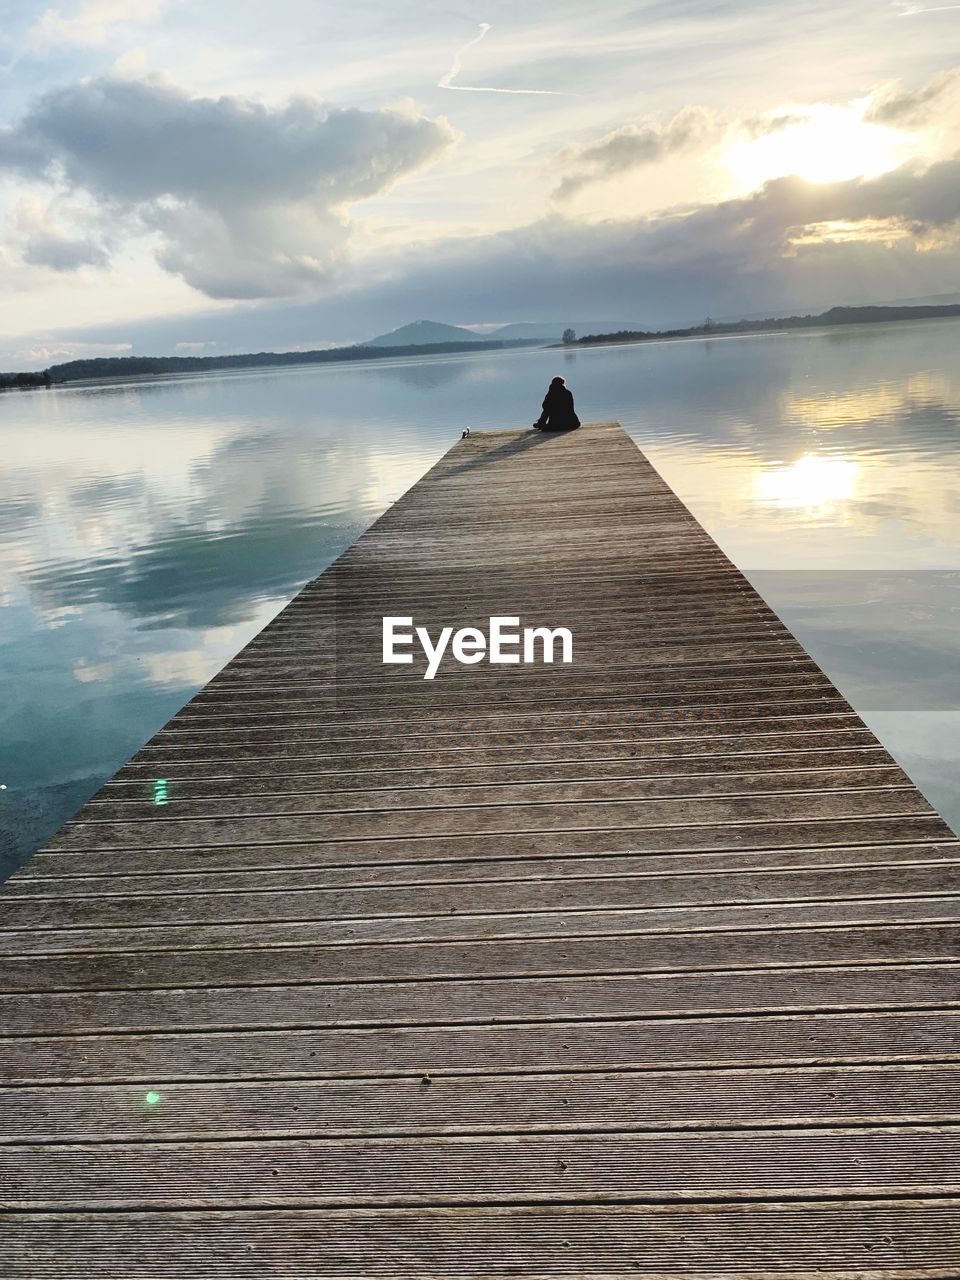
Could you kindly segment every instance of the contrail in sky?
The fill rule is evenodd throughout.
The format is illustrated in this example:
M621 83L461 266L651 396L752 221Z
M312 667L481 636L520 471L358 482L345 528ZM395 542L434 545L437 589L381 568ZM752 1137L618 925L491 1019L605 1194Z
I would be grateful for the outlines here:
M917 16L929 13L956 10L960 10L960 4L952 5L925 6L915 5L904 0L896 0L894 7L899 11L899 16L905 17L910 16Z
M463 55L471 48L481 42L491 28L491 24L481 22L479 34L456 51L449 69L438 83L438 87L457 91L518 95L557 96L567 96L557 91L530 89L517 89L463 85L452 83L461 71Z

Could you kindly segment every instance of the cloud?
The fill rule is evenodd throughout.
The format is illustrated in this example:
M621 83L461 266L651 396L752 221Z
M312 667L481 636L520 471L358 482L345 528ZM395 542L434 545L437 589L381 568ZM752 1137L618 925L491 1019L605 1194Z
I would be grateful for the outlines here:
M392 281L365 295L368 305L477 320L487 317L570 316L573 305L583 315L616 315L656 324L697 320L707 313L722 316L884 299L942 291L942 281L960 272L960 158L922 168L912 164L876 178L815 185L796 178L777 179L751 195L649 217L586 222L554 214L524 228L433 249L429 259L411 256ZM850 239L831 234L841 224L853 232ZM345 294L337 308L344 312L353 299ZM870 233L857 239L858 227Z
M59 272L72 272L86 266L103 268L109 264L109 255L102 245L89 238L76 239L55 232L41 231L27 239L22 247L21 254L23 261L34 266L44 266Z
M146 76L148 72L148 61L146 51L142 46L136 46L126 50L117 56L110 68L110 75L117 79L140 79Z
M701 107L689 106L684 108L665 124L627 125L608 134L597 142L564 152L559 163L568 165L570 170L555 189L553 197L562 201L572 197L589 184L617 176L660 161L672 155L701 148L716 139L721 128L712 114Z
M5 232L6 247L18 249L21 263L31 267L41 267L63 274L75 273L85 267L104 268L109 265L110 256L106 243L110 229L102 226L99 214L82 203L54 199L44 202L38 195L21 196L8 220Z
M47 9L27 32L26 42L33 49L44 49L52 45L98 46L104 43L120 28L153 22L169 4L171 0L88 0L70 14L65 15L61 9Z
M927 84L913 91L896 80L882 86L872 94L864 117L868 122L898 127L919 128L938 123L951 114L955 121L960 105L960 68L952 68L933 77Z
M139 229L159 237L158 261L196 288L215 298L285 297L329 279L350 242L350 224L346 210L351 203L386 192L401 177L425 165L450 144L454 135L448 124L399 110L334 109L303 95L278 108L237 97L197 98L164 77L141 80L94 79L43 94L16 124L0 132L0 167L86 195L119 225L134 219Z
M811 117L810 108L793 110L776 111L771 114L764 114L748 116L737 122L736 131L750 140L754 140L782 132L794 126L808 123Z
M784 179L765 188L755 207L763 212L755 220L784 232L796 227L831 222L887 222L913 238L920 247L933 236L952 234L960 217L960 156L924 167L914 162L870 180L863 179L831 184L809 184L796 179Z
M188 336L183 317L104 325L63 336L93 341L132 340L138 353L170 352L178 340L215 341L223 351L276 349L325 345L324 335L361 340L422 314L461 323L542 318L569 324L576 317L614 317L641 327L668 327L714 317L818 311L837 303L855 304L942 293L946 282L960 278L960 158L923 168L911 164L879 178L814 185L795 178L782 178L747 196L648 216L587 222L555 212L525 226L407 249L376 260L375 280L340 285L326 297L292 305L264 305L190 316Z

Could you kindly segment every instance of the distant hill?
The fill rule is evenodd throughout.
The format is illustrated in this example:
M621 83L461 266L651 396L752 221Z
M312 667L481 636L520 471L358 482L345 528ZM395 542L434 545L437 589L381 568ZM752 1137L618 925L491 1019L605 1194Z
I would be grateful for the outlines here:
M367 347L387 347L424 346L450 343L483 342L494 335L481 336L469 329L428 320L419 320L368 340L360 345ZM497 341L503 340L499 332L496 336Z
M518 322L501 325L479 333L467 328L428 320L419 320L359 344L366 347L415 345L422 346L453 342L481 342L494 340L504 342L560 342L565 329L572 328L578 333L610 332L629 329L634 330L641 328L635 322L615 321L573 321Z
M887 301L877 305L896 307L913 306L943 306L960 305L960 292L950 292L911 298L899 298Z
M523 322L507 324L493 329L486 333L486 337L504 341L525 340L552 342L560 342L565 329L571 328L578 334L583 333L614 332L624 330L635 330L643 328L635 322L601 320L579 321L575 319L563 322Z

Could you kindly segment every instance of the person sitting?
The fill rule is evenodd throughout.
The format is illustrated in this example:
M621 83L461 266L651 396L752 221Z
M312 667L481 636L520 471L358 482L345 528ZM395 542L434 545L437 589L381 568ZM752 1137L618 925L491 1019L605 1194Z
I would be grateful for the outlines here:
M538 421L533 424L535 429L548 430L567 430L580 427L580 421L575 411L572 393L566 386L562 377L556 376L552 380L542 404L542 413Z

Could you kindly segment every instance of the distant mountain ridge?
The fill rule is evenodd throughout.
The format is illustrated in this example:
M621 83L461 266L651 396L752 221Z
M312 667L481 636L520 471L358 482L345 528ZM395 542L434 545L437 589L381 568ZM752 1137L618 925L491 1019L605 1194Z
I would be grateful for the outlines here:
M419 320L360 343L365 347L414 345L421 346L452 342L485 342L489 341L512 342L560 342L565 329L571 328L578 333L607 332L639 328L636 322L603 320L579 321L515 322L489 328L480 333L467 328L429 320Z
M466 328L428 320L418 320L359 344L366 347L424 346L454 342L482 342L488 339Z
M610 320L572 320L564 322L523 322L507 324L490 330L485 336L498 340L538 340L551 343L561 342L564 330L571 328L577 334L643 328L636 321Z

